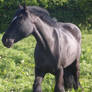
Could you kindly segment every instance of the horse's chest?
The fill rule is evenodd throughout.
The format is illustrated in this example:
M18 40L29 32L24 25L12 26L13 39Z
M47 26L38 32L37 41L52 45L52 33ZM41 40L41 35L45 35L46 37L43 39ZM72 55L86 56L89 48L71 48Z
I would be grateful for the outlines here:
M41 71L49 73L53 73L57 70L56 69L57 64L56 66L57 63L54 59L50 54L48 54L42 50L38 49L40 50L36 50L35 56L35 60L36 68L37 66L40 70L41 68Z
M40 62L36 65L39 67L45 72L50 73L54 73L56 70L56 65L54 61L50 59L46 59L42 61L38 61ZM48 58L48 57L47 56L47 58Z

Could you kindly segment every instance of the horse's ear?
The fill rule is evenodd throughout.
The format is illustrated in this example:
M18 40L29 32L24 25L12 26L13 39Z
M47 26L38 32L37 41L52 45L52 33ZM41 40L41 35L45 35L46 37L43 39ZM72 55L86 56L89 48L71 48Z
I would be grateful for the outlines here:
M27 9L27 5L26 7L25 3L23 7L26 12Z
M19 8L22 9L23 9L23 7L20 3L19 5Z

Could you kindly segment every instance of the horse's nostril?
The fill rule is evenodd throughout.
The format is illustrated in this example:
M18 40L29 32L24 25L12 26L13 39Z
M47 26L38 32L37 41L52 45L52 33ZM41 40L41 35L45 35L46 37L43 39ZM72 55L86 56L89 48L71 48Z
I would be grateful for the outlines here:
M8 39L6 39L6 44L8 41Z
M14 41L15 40L11 39L5 38L5 35L2 39L2 41L4 45L5 46L9 48L13 45Z
M12 39L6 39L6 43L9 44L15 43L14 42L14 40Z
M12 44L14 41L14 39L9 39L9 40Z

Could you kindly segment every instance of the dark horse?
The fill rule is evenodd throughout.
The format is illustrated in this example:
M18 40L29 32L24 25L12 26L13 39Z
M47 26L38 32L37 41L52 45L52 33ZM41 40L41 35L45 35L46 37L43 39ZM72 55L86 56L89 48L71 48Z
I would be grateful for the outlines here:
M55 21L54 19L50 17L49 13L46 10L39 7L30 6L28 7L24 6L24 7L21 6L17 11L8 29L5 33L2 39L2 41L5 46L9 48L15 43L24 38L32 34L36 39L37 42L35 50L35 55L34 53L35 59L35 79L33 87L33 92L42 92L41 88L41 84L44 77L46 73L51 73L55 75L56 82L54 91L57 92L65 92L64 85L64 79L66 85L68 81L66 80L70 80L67 78L74 79L73 87L76 89L78 89L79 79L79 62L81 50L81 33L79 29L76 25L69 23L63 23ZM70 66L72 67L69 67ZM69 76L70 75L72 76Z

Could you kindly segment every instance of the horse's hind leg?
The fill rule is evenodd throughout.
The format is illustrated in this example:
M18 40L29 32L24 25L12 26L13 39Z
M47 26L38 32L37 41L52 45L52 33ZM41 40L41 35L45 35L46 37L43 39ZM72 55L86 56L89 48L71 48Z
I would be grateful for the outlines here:
M74 75L74 81L75 79L74 89L77 90L79 85L80 85L79 79L80 73L80 68L79 59L78 61L76 58L75 62L74 66L75 65L73 69L74 69L74 73L73 71Z
M54 92L65 92L64 87L64 82L63 75L64 71L63 73L63 68L62 68L58 69L58 70L55 77L56 79L55 89Z
M75 69L74 76L75 84L74 85L74 89L77 90L78 88L78 87L82 89L82 92L84 92L84 91L79 81L80 71L80 64L79 59L75 61L75 67L74 71Z
M64 70L64 86L66 90L71 89L72 89L75 82L74 77L71 71L70 70L72 70L71 67L71 66L68 68L69 70L65 69Z
M35 70L35 80L33 86L33 92L42 92L41 85L43 78L45 74L42 73L36 69Z

